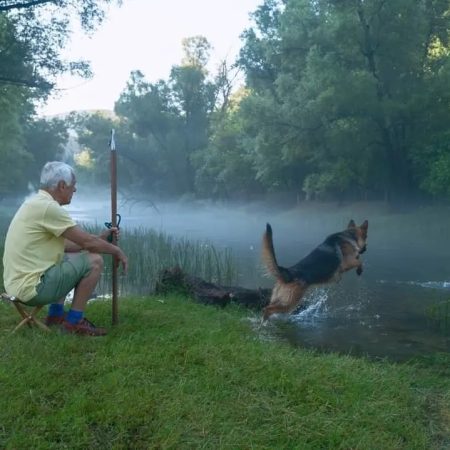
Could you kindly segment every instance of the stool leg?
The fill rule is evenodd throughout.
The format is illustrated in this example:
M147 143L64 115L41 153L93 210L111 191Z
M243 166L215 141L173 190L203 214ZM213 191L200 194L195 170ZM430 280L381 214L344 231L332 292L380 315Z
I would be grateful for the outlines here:
M14 333L24 325L26 324L31 327L30 321L30 317L26 317L16 326L12 332L13 333Z
M13 331L13 334L24 325L27 324L30 328L34 325L44 331L49 332L52 330L48 327L37 318L36 315L43 307L45 305L39 305L34 308L31 313L27 313L24 309L19 303L13 302L15 307L23 318L23 320L17 325Z
M37 305L32 311L30 315L30 321L34 324L40 328L44 331L49 332L51 331L50 328L43 323L38 319L35 317L38 312L43 308L43 305Z
M15 307L24 320L22 320L13 332L14 332L19 328L25 324L26 324L30 327L32 327L31 322L30 324L31 319L31 315L27 313L21 305L15 301L13 303Z
M34 326L36 326L42 330L47 332L51 332L51 329L43 323L36 317L38 313L43 307L45 305L40 305L36 306L32 309L30 313L28 311L25 307L29 306L22 302L18 299L5 293L0 293L0 298L13 304L16 309L22 318L21 322L15 327L12 333L14 333L19 329L26 324L31 328Z

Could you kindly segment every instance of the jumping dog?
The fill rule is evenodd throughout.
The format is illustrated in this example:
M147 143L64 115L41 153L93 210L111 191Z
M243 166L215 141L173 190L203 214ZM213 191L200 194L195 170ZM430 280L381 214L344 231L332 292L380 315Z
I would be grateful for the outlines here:
M328 236L323 243L293 266L286 268L278 265L273 245L272 228L267 224L262 243L262 259L269 273L276 278L269 305L263 309L263 321L267 320L273 313L290 313L299 305L307 289L311 286L331 282L340 278L341 274L355 268L357 275L361 275L363 270L360 254L366 252L366 245L368 226L368 220L364 221L360 226L356 226L352 219L345 230Z

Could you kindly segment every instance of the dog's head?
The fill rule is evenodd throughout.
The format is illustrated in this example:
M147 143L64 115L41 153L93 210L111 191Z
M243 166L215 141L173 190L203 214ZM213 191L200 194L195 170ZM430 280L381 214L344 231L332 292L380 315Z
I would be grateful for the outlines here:
M357 245L359 249L359 253L361 254L365 252L367 248L367 242L366 244L367 239L368 229L368 222L366 219L359 227L355 224L354 220L350 220L347 229L351 230L355 238Z

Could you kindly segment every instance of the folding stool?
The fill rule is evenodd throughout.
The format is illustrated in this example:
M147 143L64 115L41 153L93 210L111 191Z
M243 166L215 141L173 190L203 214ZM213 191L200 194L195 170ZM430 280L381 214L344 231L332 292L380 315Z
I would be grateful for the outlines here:
M17 325L13 331L13 333L19 329L26 324L31 328L35 326L46 332L51 331L50 328L40 321L36 316L38 312L42 309L44 305L40 305L33 307L28 305L17 298L9 295L5 293L1 293L0 298L7 302L12 304L15 307L22 319L20 323Z

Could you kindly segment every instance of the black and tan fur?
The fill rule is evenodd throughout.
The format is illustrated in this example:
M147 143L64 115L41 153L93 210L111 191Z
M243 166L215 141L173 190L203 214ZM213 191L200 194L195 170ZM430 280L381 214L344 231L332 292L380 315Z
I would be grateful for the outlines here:
M267 320L272 314L292 312L300 303L306 291L310 286L327 283L339 278L341 274L354 268L359 276L363 270L360 256L366 249L366 245L368 226L368 220L364 221L360 226L356 226L355 222L351 219L346 230L328 236L325 241L297 263L289 268L285 268L278 265L274 251L271 225L267 224L262 243L262 257L269 273L276 278L276 283L273 289L269 305L263 309L263 320Z

